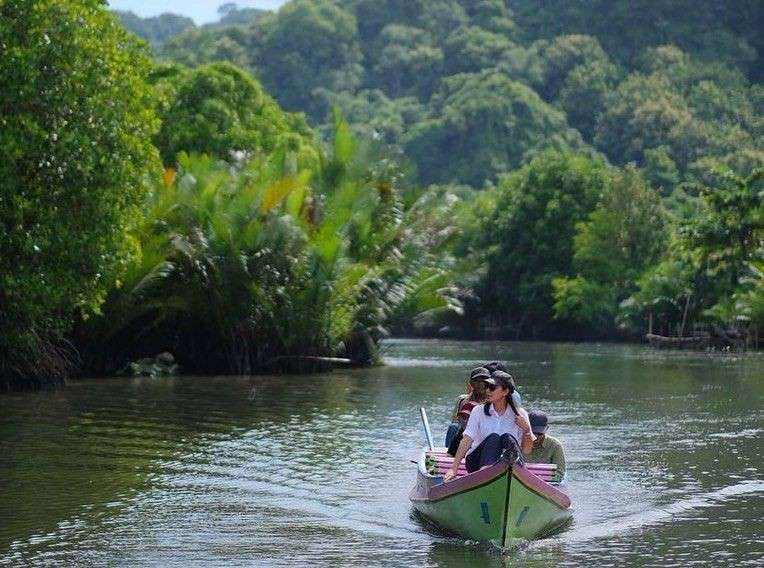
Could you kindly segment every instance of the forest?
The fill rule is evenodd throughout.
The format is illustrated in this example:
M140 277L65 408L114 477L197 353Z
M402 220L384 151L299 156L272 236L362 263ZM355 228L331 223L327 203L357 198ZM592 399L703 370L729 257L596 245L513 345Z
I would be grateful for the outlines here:
M180 14L146 18L110 10L102 0L7 0L0 10L0 390L57 383L72 375L100 376L129 371L137 360L169 352L183 372L240 373L312 369L322 357L340 357L358 365L376 364L380 340L394 334L531 340L641 340L648 333L674 338L704 334L728 346L756 346L764 323L764 73L762 35L764 9L758 0L721 3L707 0L291 0L275 13L223 4L218 22L198 26Z

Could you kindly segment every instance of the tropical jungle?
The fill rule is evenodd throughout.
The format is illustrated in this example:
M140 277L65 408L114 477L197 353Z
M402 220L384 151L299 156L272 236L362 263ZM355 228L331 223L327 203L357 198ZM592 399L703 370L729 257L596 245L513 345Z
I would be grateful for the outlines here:
M760 0L719 1L703 0L289 0L277 12L221 5L219 22L198 26L189 18L171 14L148 18L111 10L102 0L3 0L0 11L0 391L59 384L69 377L134 373L140 362L162 354L183 373L247 374L268 371L313 371L334 360L360 366L379 363L379 343L389 335L592 341L641 341L647 334L666 337L702 336L721 348L757 348L764 325L764 12Z

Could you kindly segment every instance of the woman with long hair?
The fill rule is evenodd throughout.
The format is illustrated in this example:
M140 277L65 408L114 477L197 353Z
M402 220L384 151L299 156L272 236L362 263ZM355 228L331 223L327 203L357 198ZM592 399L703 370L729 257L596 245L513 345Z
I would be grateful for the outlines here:
M461 441L454 457L453 465L444 477L444 481L449 481L456 477L459 465L464 457L467 471L471 473L495 463L499 460L504 450L516 447L526 453L530 453L535 437L531 431L527 411L516 405L513 399L514 385L510 374L496 370L485 382L488 389L488 402L471 412Z
M504 364L498 361L493 361L483 365L483 368L487 369L491 373L498 371L501 371L509 374L508 370ZM522 406L522 398L516 385L513 377L510 374L510 381L514 389L512 396L513 401L516 407Z

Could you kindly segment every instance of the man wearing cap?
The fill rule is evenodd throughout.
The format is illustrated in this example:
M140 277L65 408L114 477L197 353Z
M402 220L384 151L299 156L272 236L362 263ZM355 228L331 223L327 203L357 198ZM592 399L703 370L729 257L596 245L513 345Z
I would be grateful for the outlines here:
M546 434L548 427L548 419L545 413L538 411L530 411L529 418L532 433L536 436L530 453L524 453L526 460L531 463L541 463L554 464L557 466L556 475L557 479L562 479L565 474L566 466L566 462L563 447L559 440Z

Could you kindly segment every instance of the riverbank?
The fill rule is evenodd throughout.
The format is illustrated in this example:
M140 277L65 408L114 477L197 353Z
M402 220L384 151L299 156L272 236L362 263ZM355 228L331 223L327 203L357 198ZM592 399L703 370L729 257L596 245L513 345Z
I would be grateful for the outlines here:
M714 345L706 338L701 339L683 338L686 342L671 338L667 341L657 341L647 336L643 342L625 340L599 341L592 340L577 341L542 342L535 340L519 340L508 342L494 338L400 337L384 340L373 361L360 362L344 357L284 356L274 358L271 365L247 376L260 376L272 374L283 375L288 374L313 375L339 370L354 369L384 365L383 357L389 346L413 342L422 344L448 342L490 346L505 343L533 346L539 344L566 346L575 345L583 348L607 346L640 349L652 348L659 351L662 358L682 358L705 355L725 357L735 357L749 352L753 354L762 353L759 349L737 345L733 347L724 344ZM139 377L199 376L199 371L187 371L168 353L161 353L155 357L143 358L126 366L119 375L126 378ZM35 378L29 380L0 378L0 394L15 392L53 390L64 387L67 382L66 378L46 381ZM210 371L213 376L240 376L243 374L232 374L223 369ZM74 380L98 380L79 373Z

